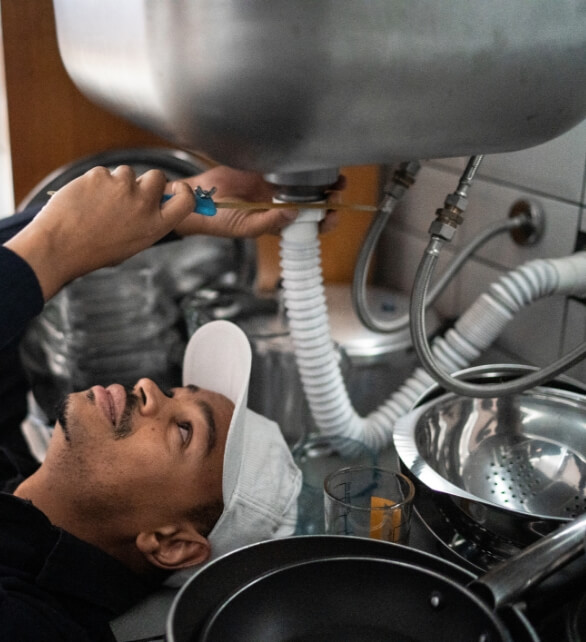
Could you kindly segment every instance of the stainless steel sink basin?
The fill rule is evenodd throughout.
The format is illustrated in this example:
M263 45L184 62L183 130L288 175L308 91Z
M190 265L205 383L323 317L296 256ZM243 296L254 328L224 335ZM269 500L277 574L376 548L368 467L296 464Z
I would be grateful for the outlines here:
M363 0L54 0L59 46L68 73L83 92L106 107L186 148L203 152L233 166L269 171L287 172L346 165L509 151L529 147L560 135L586 117L586 1L577 0Z

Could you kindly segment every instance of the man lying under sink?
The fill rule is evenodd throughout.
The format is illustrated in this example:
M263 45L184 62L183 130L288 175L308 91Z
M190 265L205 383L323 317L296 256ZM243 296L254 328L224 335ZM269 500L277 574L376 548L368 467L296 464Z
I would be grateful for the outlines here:
M0 478L5 490L0 495L0 638L15 642L33 640L114 640L109 622L165 583L177 586L208 560L246 544L293 533L301 475L276 424L246 409L251 353L246 336L235 326L222 320L204 325L190 340L184 354L183 386L166 392L149 379L140 379L131 390L115 384L70 394L60 407L54 433L42 464L0 448ZM200 221L194 213L192 186L180 181L168 187L162 173L152 170L137 180L128 166L110 172L100 167L62 188L24 229L0 247L0 347L15 339L25 325L65 283L96 268L120 262L171 232L250 236L279 229L291 221L291 210L274 210L243 216L241 211L224 210L226 216ZM197 184L226 184L226 194L235 183L258 186L258 177L225 168L216 168L196 177ZM160 205L164 190L171 189L175 196Z

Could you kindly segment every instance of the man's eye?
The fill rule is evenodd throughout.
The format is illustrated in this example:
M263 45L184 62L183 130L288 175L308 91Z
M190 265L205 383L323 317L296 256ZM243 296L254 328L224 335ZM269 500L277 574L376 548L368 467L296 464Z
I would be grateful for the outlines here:
M192 427L190 422L178 422L178 426L182 441L184 445L188 443L190 439L192 432Z

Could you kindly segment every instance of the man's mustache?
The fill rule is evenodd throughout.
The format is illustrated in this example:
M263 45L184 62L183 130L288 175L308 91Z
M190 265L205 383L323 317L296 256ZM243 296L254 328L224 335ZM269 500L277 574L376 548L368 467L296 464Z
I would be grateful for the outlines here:
M125 386L126 396L126 403L120 421L117 426L115 426L114 431L115 439L124 439L132 433L132 417L134 410L138 407L140 400L138 396L133 392L132 388Z
M120 420L113 430L115 439L122 439L128 437L132 432L132 416L134 411L140 403L140 399L133 391L132 386L124 386L126 397L125 406ZM70 405L70 399L71 395L66 395L58 401L55 408L55 412L57 420L60 424L66 441L70 442L71 440L69 429ZM95 396L91 388L85 395L91 402L95 402Z

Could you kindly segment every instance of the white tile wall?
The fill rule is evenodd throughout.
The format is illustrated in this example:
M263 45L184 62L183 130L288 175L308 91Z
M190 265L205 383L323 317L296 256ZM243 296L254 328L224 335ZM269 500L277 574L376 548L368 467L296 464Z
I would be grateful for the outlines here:
M586 158L586 120L565 134L547 143L519 152L486 156L483 160L479 170L479 176L513 185L575 203L583 202L584 165ZM436 160L434 164L460 171L465 167L466 158Z
M437 306L439 313L448 317L458 317L488 285L505 273L531 259L564 256L574 251L578 231L586 232L586 120L573 130L551 142L525 151L485 157L477 179L472 186L464 223L460 228L447 254L460 248L489 223L507 217L511 206L519 199L529 199L539 204L546 215L545 234L535 247L522 247L514 243L507 233L491 241L464 267ZM447 193L454 191L467 159L442 159L425 162L415 185L410 191L389 224L380 245L378 277L387 285L406 291L410 290L417 265L429 237L427 231ZM514 355L522 362L544 365L554 360L586 338L586 303L561 297L553 297L535 304L518 315L498 340L496 347ZM582 362L568 373L586 383L586 363ZM448 256L441 259L439 272L447 261Z
M413 283L419 260L423 253L427 243L427 239L410 233L405 230L397 229L393 234L392 244L388 244L389 249L385 254L385 259L381 271L384 283L393 289L403 292L409 292ZM434 306L440 315L444 317L450 317L457 306L458 302L459 284L457 280L447 286L446 290L440 296ZM442 272L453 256L453 254L448 248L440 258L438 266L438 274Z
M522 247L513 242L508 234L499 236L479 251L479 255L511 269L520 263L533 258L563 256L573 251L579 224L579 206L539 195L516 188L495 184L479 178L472 186L464 221L457 232L450 246L458 249L471 240L483 229L494 222L507 218L514 203L521 199L531 200L541 206L546 218L543 238L536 247ZM404 229L417 236L427 240L427 231L435 216L435 211L442 206L445 196L457 187L458 176L435 167L426 165L422 169L414 185L392 219L390 227Z

